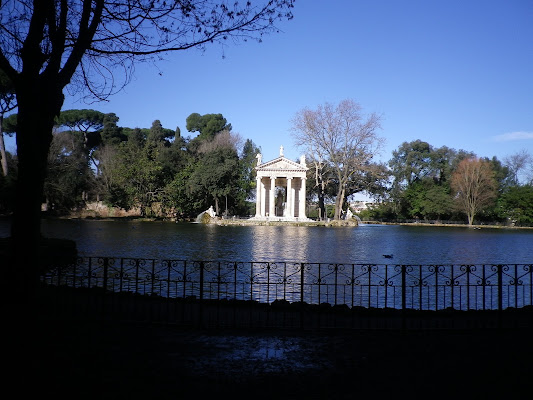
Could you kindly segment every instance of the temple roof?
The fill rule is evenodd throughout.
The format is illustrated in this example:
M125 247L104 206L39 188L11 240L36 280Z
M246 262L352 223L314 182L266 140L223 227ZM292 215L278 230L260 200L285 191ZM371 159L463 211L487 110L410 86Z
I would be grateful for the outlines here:
M308 170L306 166L286 158L284 156L280 156L275 159L259 165L256 168L257 171L299 171L304 172Z

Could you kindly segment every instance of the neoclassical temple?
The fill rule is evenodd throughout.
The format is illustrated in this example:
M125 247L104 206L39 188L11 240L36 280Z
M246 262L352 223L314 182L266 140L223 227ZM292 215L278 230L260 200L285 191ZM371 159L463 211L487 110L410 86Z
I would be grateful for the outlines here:
M283 154L283 145L280 148L280 156L273 160L262 164L262 154L257 154L257 164L255 169L257 173L256 208L255 220L278 221L307 221L308 219L305 214L306 173L308 169L306 166L305 157L301 156L299 163L285 158Z

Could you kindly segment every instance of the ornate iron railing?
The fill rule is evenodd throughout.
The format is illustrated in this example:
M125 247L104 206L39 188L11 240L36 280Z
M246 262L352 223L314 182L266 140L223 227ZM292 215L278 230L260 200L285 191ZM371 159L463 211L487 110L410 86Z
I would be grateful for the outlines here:
M230 300L253 301L268 304L278 301L293 303L344 305L350 307L407 310L502 310L533 305L533 264L433 265L346 264L271 262L203 261L140 259L100 257L80 257L75 264L53 269L42 276L42 282L48 285L81 288L100 288L107 292L123 292L169 299Z

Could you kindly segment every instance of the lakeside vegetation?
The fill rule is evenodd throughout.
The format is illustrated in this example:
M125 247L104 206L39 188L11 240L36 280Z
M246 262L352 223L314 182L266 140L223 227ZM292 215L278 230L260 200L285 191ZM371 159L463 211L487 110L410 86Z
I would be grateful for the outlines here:
M190 114L186 121L187 132L196 136L182 136L179 127L174 130L163 127L157 119L150 128L120 127L118 115L89 110L66 110L57 119L49 155L43 202L48 215L98 217L114 216L95 212L94 203L115 212L115 216L184 220L193 220L200 213L213 205L218 216L249 216L255 214L255 157L261 150L256 144L232 131L231 124L220 114ZM496 158L479 158L472 151L451 149L445 146L438 148L420 140L403 143L393 154L388 163L374 163L361 174L352 174L345 184L343 203L335 201L340 191L335 169L323 161L319 166L316 155L308 154L307 216L319 221L340 218L350 205L351 196L364 191L376 200L357 215L364 221L430 223L434 226L446 221L486 226L533 226L532 156L525 151L510 156L501 161ZM17 170L17 156L6 152L7 174L0 177L0 214L9 215L14 207ZM9 133L16 131L16 113L4 119L3 131ZM477 204L468 204L474 194L462 195L468 190L477 192ZM469 189L460 188L471 181L478 182ZM342 209L336 212L339 203Z

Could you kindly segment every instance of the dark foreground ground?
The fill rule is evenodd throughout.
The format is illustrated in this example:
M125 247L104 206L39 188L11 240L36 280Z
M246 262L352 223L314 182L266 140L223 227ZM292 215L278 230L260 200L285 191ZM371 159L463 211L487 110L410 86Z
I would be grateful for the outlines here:
M33 329L35 347L31 352L20 391L37 390L34 397L82 399L179 399L186 398L307 399L353 399L370 396L378 398L404 396L412 398L436 398L455 397L511 399L530 398L533 387L533 333L531 329L509 330L485 330L422 332L344 331L315 332L285 331L215 330L205 331L163 326L78 322L40 321Z

